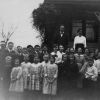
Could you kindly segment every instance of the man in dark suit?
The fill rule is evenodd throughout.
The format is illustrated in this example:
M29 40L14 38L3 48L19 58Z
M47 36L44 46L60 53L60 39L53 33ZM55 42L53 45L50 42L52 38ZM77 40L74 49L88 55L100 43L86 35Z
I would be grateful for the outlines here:
M65 34L65 29L64 25L61 25L60 28L59 32L56 34L55 33L54 40L54 44L58 44L58 46L61 45L63 45L65 49L67 49L68 43L68 38L66 32Z

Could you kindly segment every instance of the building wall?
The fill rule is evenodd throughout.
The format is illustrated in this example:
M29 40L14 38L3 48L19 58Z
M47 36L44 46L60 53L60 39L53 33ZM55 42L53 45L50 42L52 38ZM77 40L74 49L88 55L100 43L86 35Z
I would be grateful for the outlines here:
M48 3L55 4L56 8L61 11L62 15L61 15L59 23L62 22L64 22L66 29L68 26L68 30L71 30L70 32L72 32L72 27L72 26L68 24L72 24L72 21L75 20L80 20L80 19L85 21L89 20L94 21L96 21L98 28L97 30L99 31L94 34L97 34L96 41L97 39L97 42L93 41L95 42L89 42L87 43L89 47L95 47L93 48L100 47L99 44L100 46L100 24L99 24L100 22L99 22L94 14L95 11L100 11L100 0L45 0L45 3ZM72 46L73 42L74 41L69 41L69 46ZM73 33L70 33L68 32L67 34L70 34L67 36L71 36L69 35ZM84 30L84 33L86 33L86 30Z

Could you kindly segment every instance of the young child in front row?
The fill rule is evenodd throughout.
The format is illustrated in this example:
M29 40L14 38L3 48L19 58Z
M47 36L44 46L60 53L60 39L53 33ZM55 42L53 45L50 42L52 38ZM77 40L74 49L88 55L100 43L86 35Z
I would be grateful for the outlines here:
M23 85L24 91L29 90L31 90L31 81L30 74L29 70L30 72L31 63L29 61L29 55L27 53L24 57L24 62L21 63L21 65L23 73Z
M55 63L55 57L51 56L50 59L50 63L42 69L45 71L43 71L44 73L43 77L44 75L43 80L43 94L52 95L56 95L57 89L57 81L58 71L58 67Z
M34 58L34 62L32 64L30 69L31 77L31 90L36 91L34 92L38 91L38 93L41 89L42 73L42 67L40 61L39 56L35 56Z
M88 60L88 64L86 68L85 75L85 77L84 82L85 82L84 86L88 88L90 88L88 87L94 88L97 80L98 74L97 68L95 67L94 62L92 58L89 58Z
M97 82L98 80L97 84L97 88L100 92L100 53L99 51L97 59L94 64L97 69L98 73L98 79Z
M15 66L12 70L11 75L11 81L9 91L14 92L23 92L23 83L22 70L21 65L20 67L19 62L20 64L19 59L15 59Z

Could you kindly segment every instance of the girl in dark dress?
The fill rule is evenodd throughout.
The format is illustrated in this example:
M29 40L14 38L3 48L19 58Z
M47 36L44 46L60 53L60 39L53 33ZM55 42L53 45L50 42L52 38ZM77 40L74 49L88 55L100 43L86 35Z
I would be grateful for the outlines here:
M73 54L70 54L69 57L68 65L69 69L68 71L69 75L68 77L69 79L69 86L71 86L71 88L75 88L77 84L77 79L79 75L79 71L77 63L75 62L75 58Z
M62 85L62 88L63 90L68 89L68 83L69 79L68 81L69 72L68 59L68 55L66 54L65 53L62 57L62 61L60 69L61 67L61 69L59 73L61 76L60 76L62 81L60 81Z

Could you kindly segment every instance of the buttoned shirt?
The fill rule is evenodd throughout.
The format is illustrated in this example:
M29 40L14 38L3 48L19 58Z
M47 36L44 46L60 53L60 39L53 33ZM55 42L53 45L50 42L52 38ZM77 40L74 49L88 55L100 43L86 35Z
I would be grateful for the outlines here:
M98 73L97 69L94 65L90 67L91 66L88 66L85 74L85 76L86 78L90 78L91 80L96 81L97 79Z
M100 73L100 59L99 59L95 61L94 64L97 69L99 75Z

